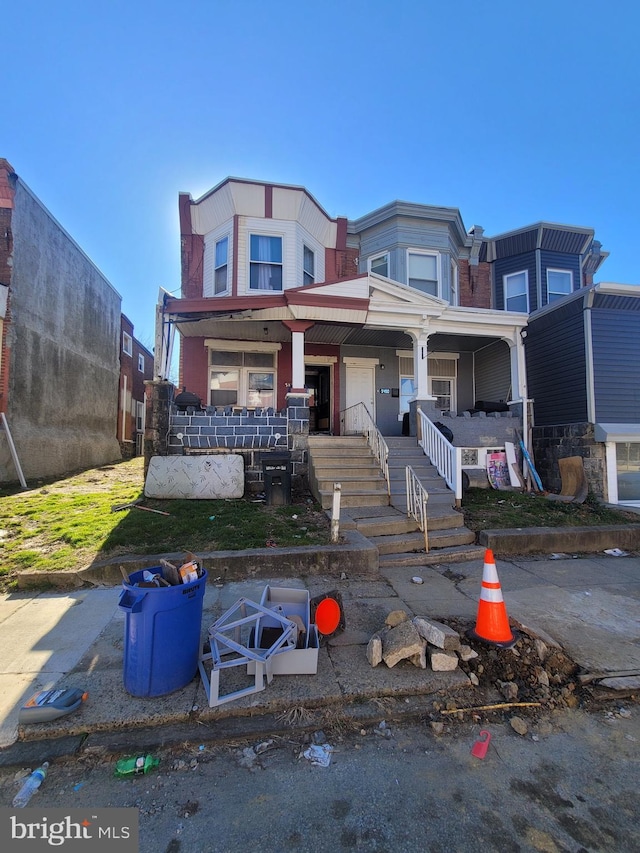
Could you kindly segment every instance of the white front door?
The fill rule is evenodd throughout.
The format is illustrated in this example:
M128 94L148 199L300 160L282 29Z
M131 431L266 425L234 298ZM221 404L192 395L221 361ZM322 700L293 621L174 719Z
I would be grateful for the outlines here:
M375 372L373 367L347 366L346 371L346 409L361 402L365 405L371 416L375 420Z

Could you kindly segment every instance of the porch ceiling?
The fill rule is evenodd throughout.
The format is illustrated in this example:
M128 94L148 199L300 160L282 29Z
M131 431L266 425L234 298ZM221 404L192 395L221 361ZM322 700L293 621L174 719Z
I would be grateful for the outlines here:
M234 321L227 318L223 320L209 317L197 320L180 321L175 325L184 337L199 336L224 340L267 341L283 343L290 341L291 333L280 321L239 319ZM368 328L336 323L317 322L305 332L305 342L316 344L361 346L411 350L413 346L411 337L400 329ZM496 337L434 333L429 338L428 348L430 352L474 352L500 339Z

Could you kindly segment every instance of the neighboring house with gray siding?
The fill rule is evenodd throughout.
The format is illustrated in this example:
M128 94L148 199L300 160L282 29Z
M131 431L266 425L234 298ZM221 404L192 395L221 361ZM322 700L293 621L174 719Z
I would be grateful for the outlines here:
M535 424L533 436L537 467L546 486L554 490L560 487L558 458L577 455L582 457L591 490L607 502L640 505L640 286L600 282L556 301L531 314L526 331L525 345L529 393L534 402Z
M4 159L0 159L0 321L2 340L0 374L0 409L6 417L26 481L51 477L110 462L121 459L116 430L120 366L121 296ZM10 455L6 436L0 433L0 482L15 482L18 477Z

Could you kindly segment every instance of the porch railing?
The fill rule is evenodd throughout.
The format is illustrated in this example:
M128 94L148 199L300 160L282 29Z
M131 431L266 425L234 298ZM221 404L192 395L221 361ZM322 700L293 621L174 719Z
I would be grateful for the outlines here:
M389 456L389 450L388 446L364 403L358 403L340 412L341 430L341 435L354 434L360 434L364 435L385 478L387 486L387 492L390 496L390 484L388 460Z
M406 485L407 507L407 516L415 519L424 535L425 551L429 552L427 521L427 509L428 493L416 475L411 466L406 466Z
M417 407L417 421L418 443L449 487L454 492L456 505L460 506L462 499L462 465L461 448L453 446L428 418L421 409Z

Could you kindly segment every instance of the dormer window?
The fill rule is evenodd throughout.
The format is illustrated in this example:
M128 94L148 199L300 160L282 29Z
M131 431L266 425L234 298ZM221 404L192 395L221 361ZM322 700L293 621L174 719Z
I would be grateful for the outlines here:
M315 254L307 245L303 245L303 284L307 285L315 283Z
M282 291L283 285L283 266L282 237L276 236L250 234L250 289L258 291Z

